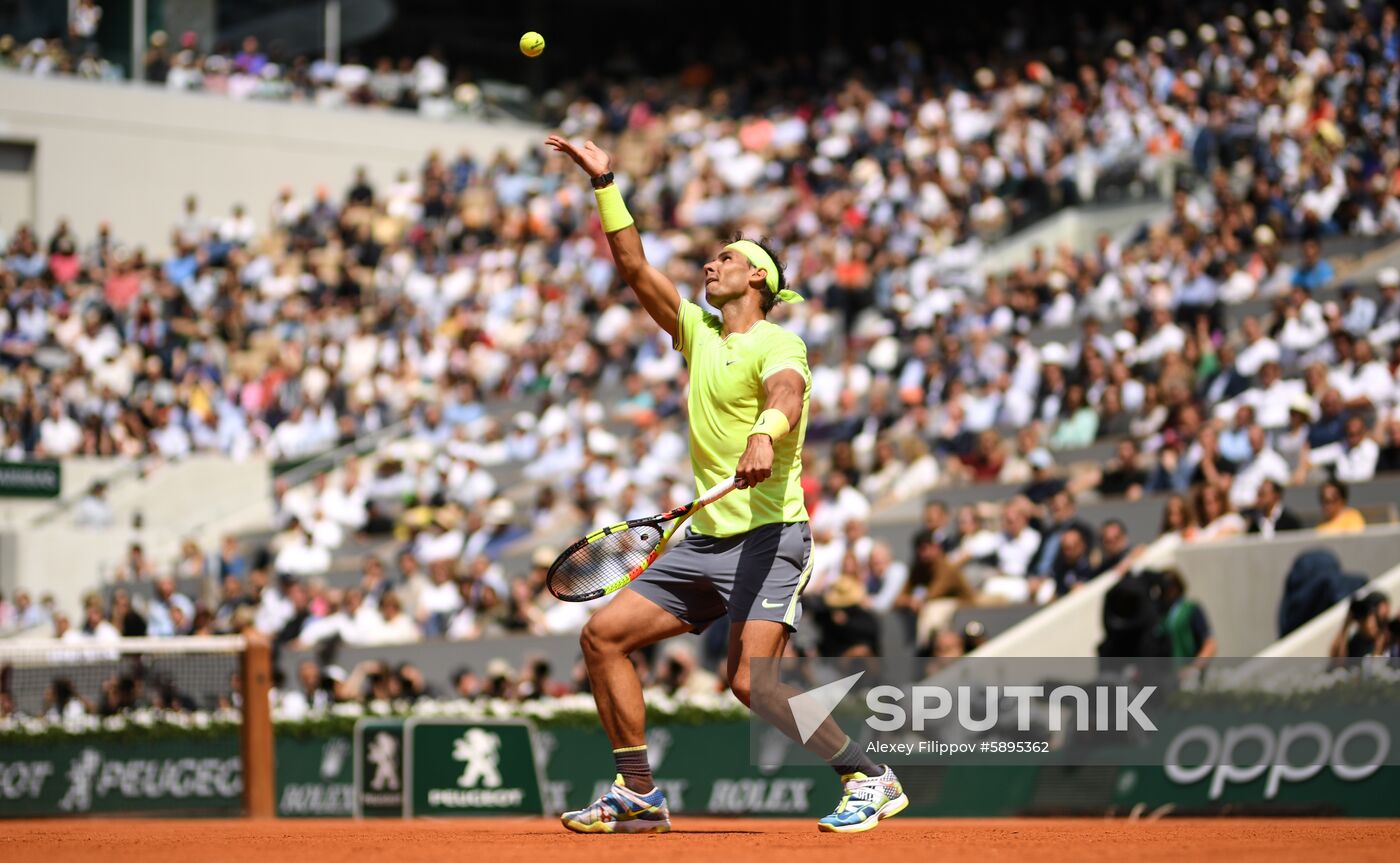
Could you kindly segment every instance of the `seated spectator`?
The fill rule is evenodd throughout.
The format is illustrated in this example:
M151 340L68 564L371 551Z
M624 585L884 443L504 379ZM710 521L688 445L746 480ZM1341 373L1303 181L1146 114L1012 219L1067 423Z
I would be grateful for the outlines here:
M1319 398L1319 414L1310 426L1307 439L1308 448L1314 451L1343 440L1346 420L1345 406L1341 394L1334 388L1328 388Z
M1268 445L1266 432L1260 426L1252 425L1247 430L1248 455L1240 464L1230 485L1230 504L1239 511L1255 505L1261 483L1272 480L1278 486L1286 485L1291 477L1286 460Z
M1190 541L1196 542L1213 541L1243 534L1247 528L1245 520L1231 508L1228 497L1216 484L1205 484L1198 488L1196 494L1196 511L1200 513L1201 524Z
M860 568L854 552L849 550L844 557L841 574L819 599L813 611L820 632L818 650L824 656L861 657L878 656L880 652L878 620L871 610L871 601L860 576Z
M974 600L975 595L960 567L951 561L942 544L936 541L933 534L924 531L916 542L915 558L904 586L895 602L895 609L905 616L906 623L911 623L916 644L927 648L930 633L948 626L959 605Z
M1022 488L1021 494L1033 504L1038 505L1066 487L1066 480L1056 474L1054 460L1049 451L1043 448L1038 448L1030 453L1028 460L1032 470L1032 480Z
M1099 473L1095 490L1105 497L1125 497L1129 500L1140 500L1149 475L1140 464L1140 448L1133 438L1124 438L1118 442L1115 457L1107 461Z
M100 642L112 642L120 640L123 636L122 630L105 618L100 598L92 594L85 602L84 621L80 629L80 633L86 640ZM123 614L123 623L125 623L125 614Z
M1321 289L1329 286L1336 275L1332 265L1322 257L1320 243L1315 239L1307 239L1302 245L1302 260L1294 272L1291 283L1293 287L1302 289L1311 294L1315 294Z
M305 660L298 664L296 685L288 690L276 692L279 718L295 721L311 715L320 715L328 711L333 701L330 691L323 684L323 676L320 667L313 660Z
M1126 526L1119 519L1109 519L1102 524L1100 531L1100 546L1093 572L1094 577L1110 572L1119 577L1126 574L1136 558L1140 555L1142 548L1131 543Z
M188 624L192 624L195 613L194 603L187 597L177 592L175 580L167 575L157 579L155 583L155 594L148 606L149 623L148 634L154 637L169 637L189 633L176 625L175 617L179 616Z
M1005 444L995 430L987 429L978 435L975 449L957 456L957 460L949 460L949 476L976 483L987 483L996 481L1008 457Z
M1271 479L1266 479L1259 483L1255 506L1243 513L1248 525L1248 533L1271 537L1277 532L1303 529L1302 521L1283 504L1283 492L1280 484Z
M1073 494L1067 490L1060 490L1048 500L1046 516L1035 525L1042 535L1042 540L1030 571L1041 577L1047 577L1055 563L1061 536L1068 530L1077 529L1086 543L1084 551L1086 555L1092 550L1094 542L1093 529L1079 517Z
M1334 478L1348 483L1367 482L1374 478L1380 458L1380 448L1376 441L1370 437L1364 420L1358 415L1351 415L1345 422L1343 439L1339 442L1304 451L1303 460L1299 469L1303 474L1312 466L1328 467Z
M1319 534L1347 534L1363 532L1366 526L1365 519L1357 509L1348 506L1349 490L1347 484L1334 479L1324 482L1319 490L1319 500L1322 512L1322 520L1316 529Z
M1099 420L1098 413L1087 403L1083 386L1078 384L1072 384L1067 388L1061 416L1052 431L1049 443L1050 447L1058 450L1083 448L1092 444L1097 436Z
M94 481L88 492L78 503L75 510L74 524L80 527L105 528L112 526L115 520L114 514L106 497L106 482Z
M1051 564L1048 575L1055 585L1055 596L1063 596L1081 587L1097 575L1090 554L1091 547L1089 538L1077 524L1070 526L1061 532L1056 548L1055 557Z
M866 581L867 591L871 597L871 609L881 615L890 611L895 605L897 599L903 592L909 576L909 569L903 562L895 560L889 547L885 542L876 541L871 545L866 566Z
M1041 541L1041 535L1029 523L1031 504L1026 498L1018 497L1011 500L1002 509L1001 530L997 537L997 547L994 552L995 573L982 584L982 593L1000 598L1007 602L1020 603L1031 601L1042 604L1054 596L1054 583L1032 572L1031 565Z
M1197 531L1197 524L1195 512L1189 499L1181 494L1170 494L1163 505L1163 513L1159 530L1159 537L1173 537L1185 541L1193 539Z
M410 643L420 641L422 636L418 628L403 610L397 594L389 590L380 599L378 610L381 618L370 631L363 633L366 644L372 645Z
M276 556L273 566L278 575L289 575L301 577L324 574L330 570L332 560L330 550L314 542L312 532L299 521L293 524L291 535Z

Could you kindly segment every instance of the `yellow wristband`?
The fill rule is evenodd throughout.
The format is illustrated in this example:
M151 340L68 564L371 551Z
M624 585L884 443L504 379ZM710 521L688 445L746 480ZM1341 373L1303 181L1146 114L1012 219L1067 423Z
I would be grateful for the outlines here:
M762 412L752 429L750 434L766 434L775 443L791 431L789 420L783 412L777 409L771 408Z
M605 233L614 233L634 224L634 219L628 211L619 188L615 183L602 189L595 190L595 195L598 205L601 222Z

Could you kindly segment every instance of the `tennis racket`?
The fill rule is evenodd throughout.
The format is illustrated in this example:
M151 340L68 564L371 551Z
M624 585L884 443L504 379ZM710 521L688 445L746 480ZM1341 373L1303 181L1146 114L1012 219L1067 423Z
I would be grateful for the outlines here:
M627 586L644 572L662 553L672 536L687 519L702 508L718 500L735 489L735 477L731 476L710 488L695 500L685 505L654 516L631 520L597 530L580 539L563 552L554 562L547 575L547 586L552 595L563 601L583 602L611 594Z

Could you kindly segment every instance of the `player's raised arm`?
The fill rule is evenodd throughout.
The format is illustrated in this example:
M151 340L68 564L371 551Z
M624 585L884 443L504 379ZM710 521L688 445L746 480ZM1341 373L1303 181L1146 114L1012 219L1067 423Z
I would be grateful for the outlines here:
M621 275L636 294L647 312L675 340L677 333L680 296L675 286L666 276L646 261L640 235L622 200L620 189L612 182L611 157L589 140L580 148L559 135L551 135L546 142L552 148L567 155L588 174L595 188L603 224L615 263Z

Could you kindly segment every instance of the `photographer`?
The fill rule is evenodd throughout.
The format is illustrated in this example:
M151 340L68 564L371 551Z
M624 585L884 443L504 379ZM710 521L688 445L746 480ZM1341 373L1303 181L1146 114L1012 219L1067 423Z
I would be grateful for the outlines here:
M1378 592L1373 592L1367 595L1353 598L1341 628L1335 637L1329 651L1329 656L1335 659L1385 655L1389 654L1393 635L1390 617L1390 602L1386 596Z

